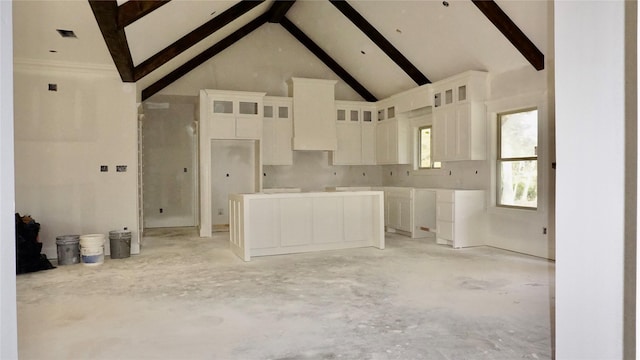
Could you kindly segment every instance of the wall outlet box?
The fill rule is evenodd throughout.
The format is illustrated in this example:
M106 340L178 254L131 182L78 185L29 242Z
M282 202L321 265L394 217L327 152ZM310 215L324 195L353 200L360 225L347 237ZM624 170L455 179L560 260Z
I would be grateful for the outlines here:
M117 165L116 168L116 172L126 172L127 170L127 166L125 165Z
M100 167L100 171L103 172L108 172L108 166L106 165L101 165Z

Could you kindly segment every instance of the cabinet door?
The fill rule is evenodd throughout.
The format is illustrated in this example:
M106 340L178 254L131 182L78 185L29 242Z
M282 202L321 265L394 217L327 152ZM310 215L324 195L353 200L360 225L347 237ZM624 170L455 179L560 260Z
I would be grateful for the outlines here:
M456 107L452 106L448 106L450 107L443 108L445 131L444 158L446 160L455 160L456 158L458 142L458 127Z
M357 165L361 163L361 151L362 147L360 126L359 124L341 123L337 123L337 137L338 147L336 151L334 151L334 164L347 165Z
M388 120L383 122L379 122L376 129L376 164L398 164L398 124L397 120Z
M376 127L376 164L385 164L389 162L388 146L388 134L389 122L379 122Z
M394 229L399 229L401 225L401 206L399 198L392 196L388 196L388 219L387 226Z
M446 107L442 107L435 111L433 119L434 159L436 161L444 161L453 160L456 152L456 134L457 128L455 116L456 114L456 110L454 106L448 106Z
M293 165L292 134L292 123L291 119L276 119L275 134L276 142L274 145L274 152L276 165Z
M289 102L269 101L265 101L264 109L263 134L262 140L263 158L263 165L291 165L293 162L293 154L291 142L292 132L291 107Z
M277 145L276 126L275 119L265 117L263 124L262 149L262 161L263 165L276 165L276 158L275 149Z
M260 139L262 132L262 119L256 116L237 115L236 119L235 130L235 134L236 138L247 139Z
M457 160L471 160L471 123L470 103L457 105L455 123L456 121L456 145L454 158Z
M446 160L445 158L446 136L445 117L441 109L437 109L434 113L433 118L433 159L436 161L442 161Z
M376 165L376 131L374 122L373 124L362 123L361 128L361 140L362 144L361 155L361 164L366 165Z
M210 133L213 139L235 139L235 117L232 115L221 115L215 114L212 116L211 129Z
M398 198L399 216L399 220L397 229L409 232L411 232L412 228L411 204L411 198Z

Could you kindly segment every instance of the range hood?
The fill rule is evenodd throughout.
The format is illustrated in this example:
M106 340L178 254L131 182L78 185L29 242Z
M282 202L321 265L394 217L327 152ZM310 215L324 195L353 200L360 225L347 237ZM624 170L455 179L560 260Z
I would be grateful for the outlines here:
M306 150L335 151L337 147L337 139L335 117L335 85L337 81L333 80L298 78L293 77L288 83L289 87L289 94L293 99L293 150Z

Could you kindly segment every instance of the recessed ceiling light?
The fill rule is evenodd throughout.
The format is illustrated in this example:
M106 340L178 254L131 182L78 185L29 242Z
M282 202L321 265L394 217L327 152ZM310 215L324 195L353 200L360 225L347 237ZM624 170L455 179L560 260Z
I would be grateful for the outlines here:
M396 31L398 33L402 34L402 30L398 28L394 31Z
M447 1L443 1L442 4L443 6L448 7L449 7L449 2Z
M57 53L57 50L50 49L49 52L52 53Z
M215 10L209 15L212 16L217 12Z
M77 37L73 30L56 29L57 32L64 38L77 38Z
M363 50L359 51L362 53L360 54L364 54L363 55L367 53Z

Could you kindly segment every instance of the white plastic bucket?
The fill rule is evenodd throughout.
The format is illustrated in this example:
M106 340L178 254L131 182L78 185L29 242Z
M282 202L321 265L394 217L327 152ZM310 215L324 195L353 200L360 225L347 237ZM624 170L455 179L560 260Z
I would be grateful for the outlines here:
M80 245L80 250L81 260L84 265L93 266L102 264L104 261L104 252L105 234L88 234L86 235L81 235L79 243Z

